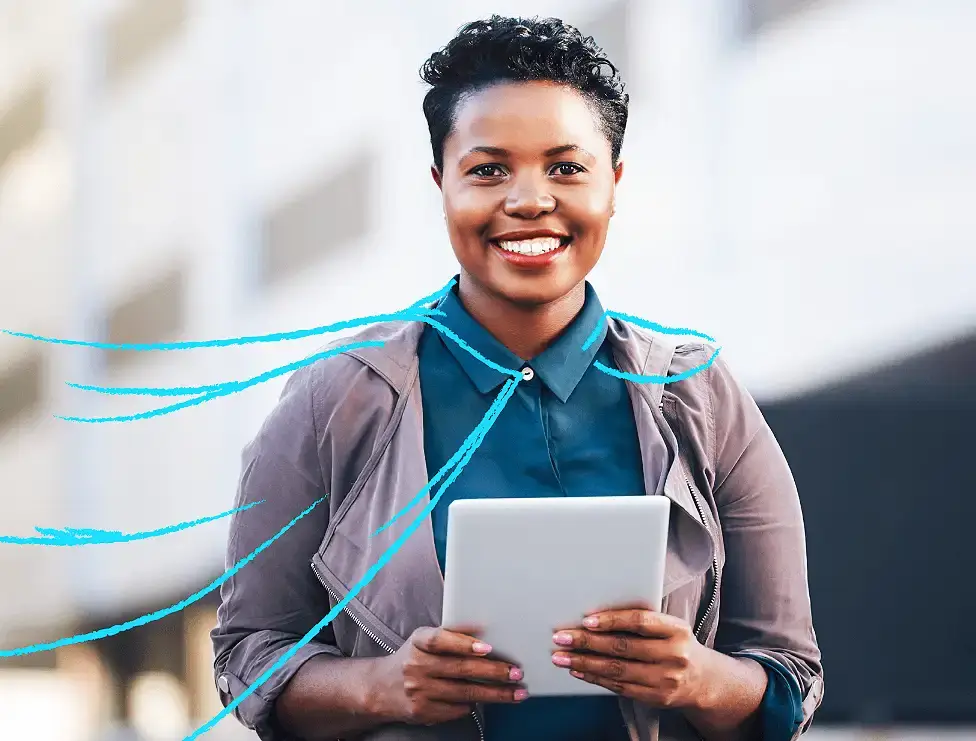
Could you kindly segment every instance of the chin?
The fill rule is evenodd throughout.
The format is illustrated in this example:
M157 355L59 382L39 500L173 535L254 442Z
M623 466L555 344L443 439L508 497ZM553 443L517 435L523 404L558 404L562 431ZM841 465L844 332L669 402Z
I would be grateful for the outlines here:
M490 291L511 303L528 309L556 302L570 293L585 279L585 275L567 275L561 271L557 271L552 274L545 272L537 274L513 275L509 274L493 276L484 283Z

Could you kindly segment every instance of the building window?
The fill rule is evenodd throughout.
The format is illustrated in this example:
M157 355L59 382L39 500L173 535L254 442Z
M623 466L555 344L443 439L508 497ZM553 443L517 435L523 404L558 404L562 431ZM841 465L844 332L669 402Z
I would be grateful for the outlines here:
M0 367L0 435L18 421L28 417L39 408L42 400L44 380L45 364L44 357L39 349L21 357L12 364L4 367Z
M370 224L369 212L374 158L370 153L355 158L339 171L332 172L277 208L267 219L260 249L258 269L258 282L263 286L268 287L303 271L317 263L335 250L360 239L369 232Z
M106 341L115 344L150 343L171 341L182 333L186 322L185 309L186 279L183 269L173 269L154 282L144 286L110 311L106 320ZM108 351L104 362L109 367L118 367L145 353L137 351Z
M187 0L132 0L111 18L105 30L105 73L109 82L118 82L149 58L180 32L187 18Z
M27 89L8 106L0 111L0 170L15 152L30 145L45 126L47 97L47 86L38 82Z

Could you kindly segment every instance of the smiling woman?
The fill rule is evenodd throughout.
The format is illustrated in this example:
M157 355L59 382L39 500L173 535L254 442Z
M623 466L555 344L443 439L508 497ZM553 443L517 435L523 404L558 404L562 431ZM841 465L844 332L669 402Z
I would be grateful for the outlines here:
M434 178L442 191L452 245L462 269L462 299L469 308L487 306L501 299L514 305L544 305L561 298L560 308L570 316L582 308L584 279L596 264L602 252L622 165L614 162L610 143L601 131L591 105L571 87L546 82L500 84L465 97L457 109L454 129L445 142L442 169L432 168Z
M433 55L422 68L422 78L432 86L424 101L434 158L431 174L442 192L451 243L462 269L459 293L467 310L506 346L513 337L513 326L546 305L545 320L553 328L566 325L584 304L584 279L599 260L615 205L615 190L624 169L619 161L628 114L628 97L616 69L593 42L559 21L507 21L498 18L470 24L443 50ZM521 357L533 357L551 337L536 337L535 347L511 347ZM520 306L535 307L527 313Z
M621 177L628 99L617 71L593 40L562 21L495 17L470 24L423 65L421 76L431 87L424 100L433 157L431 175L441 192L448 235L460 267L456 286L436 302L438 321L383 323L355 335L360 345L298 370L245 454L237 507L265 499L265 505L232 522L227 559L235 563L295 514L327 494L329 503L304 518L283 541L225 583L213 637L220 699L265 741L317 740L454 741L678 741L795 738L808 727L822 695L822 670L808 595L802 515L790 469L754 401L707 344L673 345L605 312L587 277L602 255ZM472 626L440 626L449 504L458 498L603 496L665 496L672 510L663 609L603 609L552 636L552 661L580 681L611 689L612 695L528 698L521 668L494 655ZM379 527L413 506L419 491L431 511L391 560L386 555L406 529ZM452 471L457 481L430 499L428 485ZM565 589L579 588L572 574L552 574ZM491 420L473 455L466 441ZM310 643L320 619L345 607ZM668 377L651 390L641 379ZM383 570L363 581L380 560Z

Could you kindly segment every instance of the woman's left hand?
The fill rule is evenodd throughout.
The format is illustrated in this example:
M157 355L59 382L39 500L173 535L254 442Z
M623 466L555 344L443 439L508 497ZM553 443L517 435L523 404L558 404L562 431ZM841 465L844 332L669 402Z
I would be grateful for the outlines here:
M690 626L679 618L651 610L638 608L609 610L591 614L584 619L582 628L558 631L553 638L556 647L552 663L566 668L578 679L607 688L615 693L656 707L681 709L695 706L705 693L708 681L708 667L711 651L697 641Z

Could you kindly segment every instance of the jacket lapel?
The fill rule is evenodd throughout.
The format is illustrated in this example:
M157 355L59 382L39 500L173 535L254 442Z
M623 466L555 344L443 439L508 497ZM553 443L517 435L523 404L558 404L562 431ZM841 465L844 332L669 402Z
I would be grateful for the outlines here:
M375 451L376 465L364 471L348 495L349 506L340 509L326 534L319 564L328 568L327 576L339 582L338 586L347 591L383 559L385 564L349 607L381 637L398 648L417 627L440 625L442 609L443 579L436 557L430 516L419 516L432 498L426 493L411 507L411 503L428 483L423 443L423 414L418 374L417 345L425 326L417 322L375 325L357 336L357 340L381 340L384 346L359 349L347 352L380 374L397 392L398 402L381 450ZM386 554L402 536L407 535L388 560ZM392 527L376 532L400 512L400 516Z
M654 436L662 436L669 452L669 468L662 494L673 503L665 570L664 592L665 596L702 574L710 567L714 550L712 538L701 520L690 491L681 463L678 441L659 407L653 405L647 385L628 381L627 386L631 397L644 465L645 490L650 495L656 494L657 483L652 466L648 465L652 449L651 441ZM651 344L649 339L618 320L612 318L608 334L613 348L615 361L623 372L640 375L644 374Z

